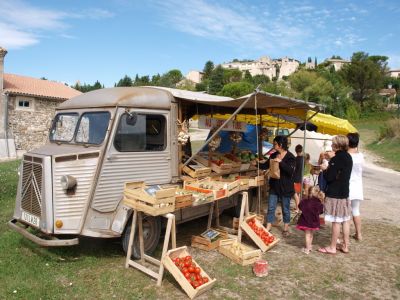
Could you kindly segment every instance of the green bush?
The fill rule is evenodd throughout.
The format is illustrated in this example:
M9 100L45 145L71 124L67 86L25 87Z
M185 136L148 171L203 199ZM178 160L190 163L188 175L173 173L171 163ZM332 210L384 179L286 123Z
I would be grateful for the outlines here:
M346 118L350 120L358 120L360 117L360 108L357 104L353 102L354 103L349 104L347 108L346 109Z
M397 138L395 139L400 139L400 119L398 118L394 118L385 122L384 125L379 128L379 139L381 140L386 138L387 139L392 139Z

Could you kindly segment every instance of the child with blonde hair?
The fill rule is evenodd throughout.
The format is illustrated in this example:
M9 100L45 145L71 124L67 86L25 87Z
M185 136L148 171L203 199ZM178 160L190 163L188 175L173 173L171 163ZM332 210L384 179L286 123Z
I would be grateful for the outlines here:
M319 215L323 213L324 208L322 203L325 196L318 186L311 186L308 190L307 196L299 203L299 208L302 212L297 224L296 228L305 232L305 247L301 249L303 253L308 254L312 251L313 233L320 228L320 222Z

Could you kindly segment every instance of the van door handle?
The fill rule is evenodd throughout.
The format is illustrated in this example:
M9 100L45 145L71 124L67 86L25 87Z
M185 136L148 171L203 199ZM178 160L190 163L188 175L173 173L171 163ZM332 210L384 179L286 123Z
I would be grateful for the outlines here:
M108 154L107 160L110 160L111 161L116 159L118 157L114 154L110 154L109 156Z

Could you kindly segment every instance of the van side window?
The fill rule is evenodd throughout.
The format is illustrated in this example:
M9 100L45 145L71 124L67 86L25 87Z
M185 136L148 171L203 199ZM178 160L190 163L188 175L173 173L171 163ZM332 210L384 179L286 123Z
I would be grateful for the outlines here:
M166 121L165 117L161 115L139 114L133 114L124 113L120 119L114 141L114 146L118 152L134 152L157 151L163 151L166 147Z

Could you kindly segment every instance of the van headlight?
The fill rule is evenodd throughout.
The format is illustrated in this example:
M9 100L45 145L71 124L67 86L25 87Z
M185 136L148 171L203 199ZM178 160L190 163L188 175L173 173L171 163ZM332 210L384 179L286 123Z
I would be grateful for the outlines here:
M61 186L64 190L68 190L74 188L76 186L77 182L75 177L68 175L63 175L60 180Z

